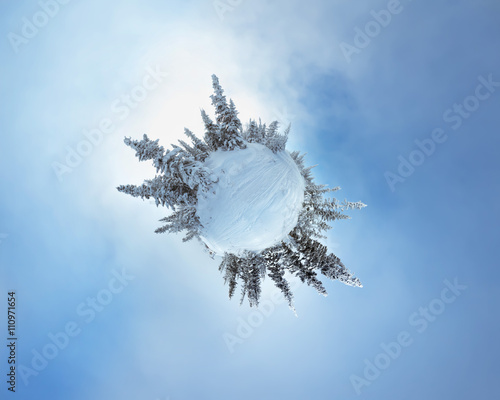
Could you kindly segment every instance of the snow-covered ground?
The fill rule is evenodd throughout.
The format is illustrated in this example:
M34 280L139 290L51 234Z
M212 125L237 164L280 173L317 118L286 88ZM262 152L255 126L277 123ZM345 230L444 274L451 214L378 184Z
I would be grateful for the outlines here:
M242 150L226 151L219 150L209 156L205 162L205 166L212 170L219 180L211 186L209 193L198 192L197 214L203 227L201 237L210 249L221 255L226 252L240 255L244 250L261 251L278 243L294 228L303 203L305 184L297 166L286 150L275 154L265 146L257 143L247 143L247 148Z

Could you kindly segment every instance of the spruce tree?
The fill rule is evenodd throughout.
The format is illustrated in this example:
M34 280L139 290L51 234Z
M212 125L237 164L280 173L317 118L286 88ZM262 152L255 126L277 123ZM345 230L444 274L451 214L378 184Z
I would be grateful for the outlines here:
M232 99L229 105L228 104L222 88L216 75L212 75L214 93L211 97L214 108L215 106L216 122L219 128L220 142L220 147L224 150L234 150L239 148L244 149L246 146L241 135L242 124L237 115L238 113Z

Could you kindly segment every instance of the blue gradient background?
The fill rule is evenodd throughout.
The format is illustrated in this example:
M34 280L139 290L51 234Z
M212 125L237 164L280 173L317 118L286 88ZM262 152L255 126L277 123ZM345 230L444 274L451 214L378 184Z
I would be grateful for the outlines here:
M8 41L9 32L20 33L24 17L31 18L41 8L36 1L1 2L1 81L0 204L0 287L5 311L7 290L16 289L18 300L18 363L30 367L34 350L39 351L70 321L77 322L82 331L26 385L18 371L17 394L9 393L3 378L0 398L35 399L408 399L449 399L498 398L498 262L500 90L492 94L455 132L443 119L443 112L474 92L480 75L500 81L500 3L496 1L402 1L403 11L349 63L340 50L341 41L352 44L356 26L363 28L372 18L369 11L388 7L386 1L243 1L220 19L211 1L146 1L108 2L72 0L16 54ZM229 301L216 260L211 260L196 242L183 244L179 236L156 235L153 231L167 211L117 192L115 186L155 176L152 166L140 163L122 142L123 136L159 138L165 147L181 138L184 126L202 135L200 106L210 113L211 73L216 73L245 120L261 116L264 122L279 118L293 122L288 148L307 152L307 164L317 164L316 181L342 187L338 197L364 201L369 207L352 214L353 219L336 223L326 243L362 281L365 288L357 289L327 281L328 298L319 297L312 288L300 287L295 296L298 318L282 303L230 352L223 338L225 333L236 334L238 326L255 314L236 299ZM449 138L392 193L383 175L387 171L396 172L400 155L406 158L415 147L414 140L427 138L440 126ZM51 163L64 161L67 146L74 149L84 137L81 130L96 127L102 118L111 118L117 127L72 171L58 180ZM393 342L401 331L409 331L414 341L358 396L350 381L352 375L364 376L365 359L372 361L381 351L381 343ZM158 65L168 76L121 122L109 107L112 103L141 83L148 66ZM408 323L411 315L439 296L446 280L456 279L468 288L421 333ZM113 272L125 269L136 278L87 324L76 307L108 286ZM2 338L0 371L5 378L7 352ZM273 287L266 281L263 299L270 299Z

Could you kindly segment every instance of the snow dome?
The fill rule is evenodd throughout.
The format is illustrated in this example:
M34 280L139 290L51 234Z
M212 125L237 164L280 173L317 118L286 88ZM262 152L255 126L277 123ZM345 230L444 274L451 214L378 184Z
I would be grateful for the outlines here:
M264 145L256 143L248 143L246 148L233 151L225 151L219 150L213 153L206 159L205 164L217 177L217 182L205 192L199 189L197 210L202 227L200 237L215 253L223 255L225 253L241 254L245 251L261 251L280 243L296 225L304 198L304 180L296 164L286 150L274 153Z

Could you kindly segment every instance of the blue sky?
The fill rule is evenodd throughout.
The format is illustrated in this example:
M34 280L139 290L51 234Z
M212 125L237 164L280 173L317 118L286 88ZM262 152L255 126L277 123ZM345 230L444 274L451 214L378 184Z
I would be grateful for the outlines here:
M500 89L483 81L500 82L499 28L500 6L497 1L400 1L251 1L215 2L209 1L109 3L73 0L52 8L53 16L44 21L38 1L2 3L0 50L2 54L0 175L3 189L0 199L0 287L3 299L12 288L17 292L17 363L32 369L34 354L50 350L51 336L72 328L55 356L25 380L18 370L15 396L2 382L2 398L35 399L401 399L447 399L494 398L497 393L499 324L493 310L497 303L499 196L498 138ZM159 138L165 147L181 138L184 126L202 135L201 107L210 112L211 74L216 72L228 96L233 98L244 122L251 117L293 123L288 149L307 152L306 163L315 165L316 181L342 187L339 199L361 200L369 206L333 226L326 243L364 283L362 290L327 281L328 298L319 297L312 288L299 286L294 294L298 318L282 303L274 301L272 284L266 282L263 297L270 308L259 312L228 298L216 260L211 260L197 243L181 243L181 237L153 233L166 211L115 191L118 184L137 183L154 175L152 166L139 164L122 140L124 136ZM394 9L388 25L372 32L368 45L347 59L340 44L354 45L356 29L377 29L372 12ZM430 155L419 158L415 141L427 141L438 128L446 138ZM419 165L391 188L386 173L398 174L399 156L408 161L411 154ZM11 33L21 36L25 17L42 25L32 37L13 45ZM455 129L442 116L456 104L462 107L461 127ZM78 149L85 154L58 177L53 163L67 164L68 154ZM85 131L102 127L105 131L95 144L85 148ZM391 358L384 346L403 337L408 336L398 355ZM7 350L2 343L0 371L7 372ZM421 308L431 308L427 326L422 321ZM97 312L86 302L98 297ZM381 372L365 372L367 363ZM446 288L456 282L456 294ZM240 339L228 346L227 337Z

